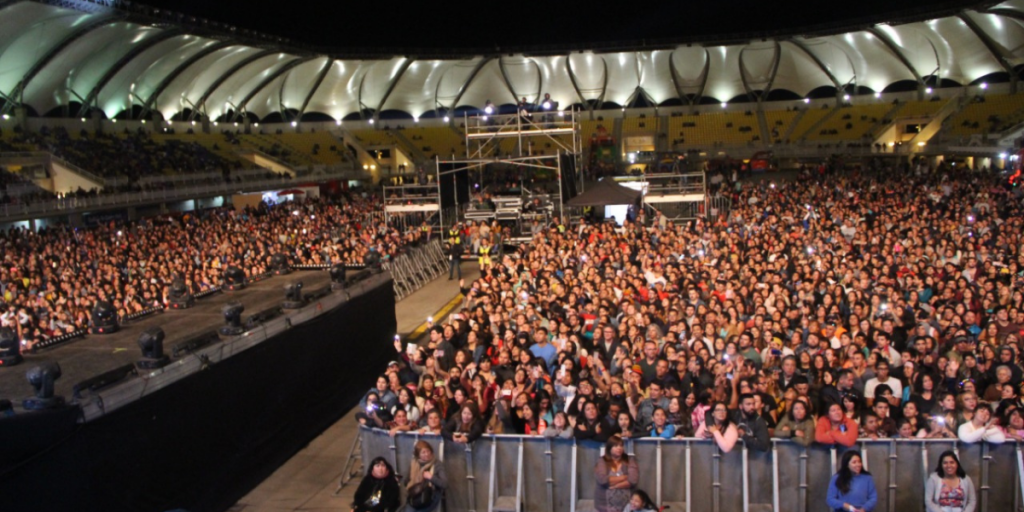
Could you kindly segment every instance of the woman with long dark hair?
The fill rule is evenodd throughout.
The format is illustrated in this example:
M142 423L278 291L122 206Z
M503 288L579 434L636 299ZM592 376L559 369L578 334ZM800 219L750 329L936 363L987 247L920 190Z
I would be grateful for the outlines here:
M972 482L963 469L955 452L948 450L940 455L938 465L934 473L929 476L925 488L925 502L927 512L943 512L951 510L962 512L974 512L977 502L976 492Z
M829 507L836 512L872 512L877 504L877 494L873 479L868 472L863 470L863 463L860 453L854 450L849 450L843 454L838 472L831 479L827 494L827 502Z

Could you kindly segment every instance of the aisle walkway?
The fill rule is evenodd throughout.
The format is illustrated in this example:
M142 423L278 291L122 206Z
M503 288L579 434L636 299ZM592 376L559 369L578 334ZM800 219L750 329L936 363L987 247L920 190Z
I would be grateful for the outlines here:
M343 469L357 432L354 408L288 461L229 510L237 512L348 511L359 481L358 476L336 495L335 494ZM397 304L396 311L399 332L404 336L411 333L421 335L425 330L424 322L429 315L440 321L450 308L446 308L458 295L458 281L447 281L447 276L442 276ZM468 281L480 277L476 262L464 262L462 266L463 276Z

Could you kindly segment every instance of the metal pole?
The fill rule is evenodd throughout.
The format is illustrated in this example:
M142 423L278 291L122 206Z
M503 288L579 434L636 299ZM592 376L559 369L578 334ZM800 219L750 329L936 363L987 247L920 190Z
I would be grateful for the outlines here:
M440 159L435 155L435 176L438 198L438 209L439 225L438 236L443 237L444 224L443 211L442 197L440 179L441 176L440 171Z
M692 512L691 480L692 476L691 467L691 444L688 440L685 445L685 465L686 469L685 488L686 512Z
M713 493L712 498L712 512L720 512L720 493L721 479L720 477L721 451L715 444L712 465L712 489Z
M656 445L656 492L655 503L660 504L662 503L662 446L661 439L659 438Z
M469 508L469 512L476 512L475 495L475 478L473 466L473 452L471 443L466 444L465 452L467 468L467 476L466 476L469 486L468 500Z
M742 495L743 509L744 511L749 510L749 473L748 448L745 442L742 449Z
M562 180L561 176L562 172L561 160L560 156L560 152L556 151L557 171L557 178L559 186L559 215L561 223L565 224L564 213L564 198Z
M517 472L517 484L515 502L515 510L518 511L522 510L522 504L521 506L523 487L523 481L524 475L523 471L524 445L523 437L520 437L518 449ZM493 465L493 459L492 461L492 467Z
M896 441L892 440L890 442L889 471L889 484L887 493L888 505L888 510L891 511L895 510L896 492L897 488L896 473L896 466L898 458L896 447Z
M553 467L553 450L551 438L547 438L545 455L547 459L547 463L545 467L546 477L545 481L546 485L547 501L548 507L546 512L554 512L554 503L553 488L554 484L553 475L554 470Z
M987 442L983 442L981 448L982 461L980 489L979 510L988 510L988 505L990 489L989 476L989 467L992 456Z
M778 457L777 442L773 440L772 443L773 489L772 488L773 495L773 512L780 512L779 493L779 470Z
M570 486L570 512L576 512L576 508L578 499L577 492L577 454L578 446L574 439L572 448Z
M488 496L488 512L493 512L495 500L495 492L497 467L496 452L497 439L491 436L490 464L489 473Z
M808 456L806 447L802 447L801 450L799 460L799 489L798 512L805 512L807 505L807 491L808 487L807 476L807 464Z

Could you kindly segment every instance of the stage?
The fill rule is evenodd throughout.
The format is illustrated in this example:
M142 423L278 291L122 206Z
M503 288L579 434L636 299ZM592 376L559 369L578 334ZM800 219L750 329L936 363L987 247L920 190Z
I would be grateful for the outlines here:
M220 292L196 301L196 306L185 310L170 309L145 317L123 326L119 332L108 335L89 335L34 354L24 354L25 360L19 365L0 369L0 398L10 399L20 413L22 400L32 395L32 389L26 379L25 372L40 362L58 361L63 375L56 383L56 393L70 401L75 384L105 372L137 361L141 356L137 341L143 330L159 325L165 331L164 350L169 355L174 344L225 324L221 307L230 302L241 302L245 307L242 319L282 304L284 297L284 285L294 281L302 281L304 294L329 285L330 277L326 270L293 271L285 276L276 276L251 284L245 289L233 292Z

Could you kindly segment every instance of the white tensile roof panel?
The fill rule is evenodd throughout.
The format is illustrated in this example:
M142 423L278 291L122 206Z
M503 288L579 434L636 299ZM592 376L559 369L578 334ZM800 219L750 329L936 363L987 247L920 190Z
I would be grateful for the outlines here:
M274 95L278 102L283 102L283 108L298 110L302 108L304 102L314 86L325 65L333 65L334 60L326 57L318 57L299 64L284 74L284 82L277 87L268 86L256 96L268 95ZM254 111L258 115L264 115Z
M659 105L670 99L674 99L679 96L672 78L670 64L673 52L666 50L643 52L638 54L640 73L640 84L644 91L655 103Z
M528 103L535 103L543 96L543 74L539 65L534 59L520 55L500 57L499 61L505 73L508 77L509 85L514 92L516 97L525 97Z
M608 78L604 101L614 103L618 105L626 105L630 100L640 84L640 74L637 59L635 52L620 52L600 55L607 65Z
M99 16L60 9L31 2L21 2L5 8L0 16L0 90L7 92L12 91L34 64L76 28L97 18Z
M71 91L83 97L89 94L92 87L103 72L127 51L132 41L137 38L142 39L159 30L153 29L144 29L137 25L120 22L116 22L93 30L62 50L55 58L45 65L25 89L25 101L34 107L38 113L43 114L58 106L74 101L80 101Z
M581 94L587 101L599 99L605 91L606 66L604 58L591 52L571 53L568 58L571 69Z
M411 64L396 84L392 93L385 103L382 110L397 110L407 112L416 118L435 109L435 96L438 86L446 72L454 63L453 61L433 60L417 60Z
M739 57L743 46L718 46L708 48L708 56L710 60L710 67L708 71L708 80L704 92L704 96L714 98L722 102L726 102L733 98L746 93L743 85L739 67Z
M488 99L498 106L505 104L515 103L516 99L504 81L501 71L499 59L492 59L483 66L473 80L466 85L465 90L456 108L467 106L478 108L483 108Z
M362 104L368 109L377 110L391 85L398 78L401 71L409 62L409 58L403 57L396 57L389 60L371 61L366 62L366 71L361 81L360 92Z
M316 91L311 99L306 111L323 113L340 120L348 114L357 112L359 108L357 97L361 77L364 71L362 61L336 60L320 87ZM277 111L277 107L273 107L270 112ZM265 103L261 99L260 106ZM277 103L276 98L272 102Z
M777 90L782 89L790 91L800 96L805 96L811 91L823 85L834 85L831 79L812 58L808 53L803 51L797 44L785 40L781 45L778 68L772 88Z
M207 91L220 77L237 64L261 51L254 48L243 46L232 46L213 53L201 59L179 75L165 90L156 103L156 107L167 118L184 110L199 107L198 102Z
M543 57L534 57L533 60L540 66L542 78L542 99L544 93L551 94L551 99L558 103L558 108L563 110L581 101L573 86L566 64L568 57L560 55Z
M206 102L206 113L212 119L216 119L229 111L244 108L240 103L258 86L280 69L299 58L285 53L277 53L256 60L245 66L232 75L211 93Z
M158 61L169 55L176 55L190 47L198 51L201 42L195 36L181 35L160 42L147 49L120 69L116 73L101 90L97 98L97 103L109 119L134 105L140 105L146 100L148 91L141 90L138 80Z
M135 74L134 83L134 95L145 100L149 99L161 82L167 78L180 66L206 48L215 45L218 41L192 36L184 36L188 39L184 44L162 54L144 69Z

